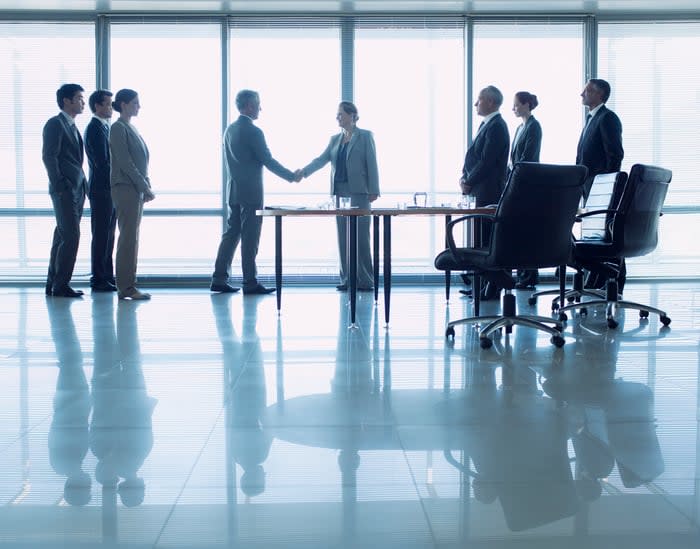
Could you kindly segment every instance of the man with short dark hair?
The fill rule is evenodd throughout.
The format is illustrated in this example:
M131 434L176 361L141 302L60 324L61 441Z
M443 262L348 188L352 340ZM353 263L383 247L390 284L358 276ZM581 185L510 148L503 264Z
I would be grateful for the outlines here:
M584 187L584 198L587 198L594 179L596 175L620 171L621 163L624 156L624 151L622 145L622 125L617 115L605 106L611 91L609 83L601 79L589 79L581 94L582 103L588 110L585 124L580 137L577 149L576 163L588 167L588 174Z
M75 123L75 117L83 112L84 106L83 88L77 84L64 84L56 91L56 99L61 112L47 121L43 129L42 159L49 177L49 193L52 201L56 222L51 249L45 294L60 297L80 297L84 293L80 290L75 290L69 286L77 255L80 237L80 225L88 183L83 170L83 142Z
M116 221L116 212L111 198L110 175L110 159L109 142L110 120L112 116L112 92L105 90L97 90L90 95L88 103L93 115L85 131L85 148L88 159L89 173L89 190L88 197L90 202L92 239L91 248L91 275L90 284L93 292L112 292L117 290L115 283L113 261Z
M239 290L228 284L232 260L239 241L241 245L241 259L244 294L271 294L274 289L264 287L257 280L256 260L262 225L262 218L256 215L256 210L263 209L263 166L289 182L298 181L300 176L286 168L273 158L267 146L263 132L253 122L257 119L261 109L259 96L257 92L250 90L241 90L236 96L236 105L240 113L239 118L228 127L224 135L224 155L229 181L229 200L230 213L227 229L222 236L218 250L210 290L214 292L233 293Z
M579 140L576 159L576 164L582 164L588 168L588 174L584 186L584 202L588 197L595 177L600 174L619 172L624 155L622 143L622 126L619 118L613 111L607 108L606 103L610 97L611 89L610 84L602 79L589 79L581 94L582 103L588 110L586 121ZM586 278L585 288L604 288L606 282L604 276L591 271ZM618 290L621 294L626 280L626 266L623 258L619 264L620 271L618 277Z

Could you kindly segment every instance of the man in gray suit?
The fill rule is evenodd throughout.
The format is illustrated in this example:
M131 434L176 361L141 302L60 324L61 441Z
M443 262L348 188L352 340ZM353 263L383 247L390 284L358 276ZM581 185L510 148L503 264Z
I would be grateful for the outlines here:
M232 293L240 290L228 284L233 256L240 240L244 294L268 294L275 291L258 283L256 260L263 219L256 215L256 210L263 208L263 166L278 176L290 182L299 181L301 176L284 167L273 158L266 144L263 132L252 122L258 118L260 110L260 100L257 92L250 90L240 90L236 97L236 105L240 113L239 118L227 128L224 137L224 154L229 180L229 201L230 213L227 230L223 234L218 250L210 288L212 292Z
M84 106L83 88L77 84L64 84L56 92L57 103L61 110L59 114L49 119L43 129L42 158L49 177L49 192L53 205L56 222L50 256L46 288L46 295L65 297L79 297L84 293L80 290L74 290L69 285L72 276L80 239L80 225L88 183L83 170L83 142L74 120L77 115L83 112Z

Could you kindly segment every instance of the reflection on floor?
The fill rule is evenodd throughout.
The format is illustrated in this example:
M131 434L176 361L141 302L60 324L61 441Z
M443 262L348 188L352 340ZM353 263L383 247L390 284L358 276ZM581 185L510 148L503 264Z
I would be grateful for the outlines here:
M569 319L562 350L549 344L549 335L522 327L497 338L492 349L482 350L473 327L458 328L454 343L444 340L445 322L472 313L469 299L454 295L447 306L442 287L400 287L393 292L390 327L384 326L382 299L376 306L371 295L360 293L356 328L349 328L347 296L325 287L285 289L279 317L274 296L209 295L204 289L154 290L151 302L122 302L101 293L81 299L46 298L39 289L0 288L0 541L2 547L305 547L396 547L671 548L700 546L699 409L698 284L628 284L626 298L666 308L674 322L665 330L655 317L641 323L636 314L620 312L621 328L609 330L601 313ZM518 292L519 308L550 314L548 299L528 307L526 293Z

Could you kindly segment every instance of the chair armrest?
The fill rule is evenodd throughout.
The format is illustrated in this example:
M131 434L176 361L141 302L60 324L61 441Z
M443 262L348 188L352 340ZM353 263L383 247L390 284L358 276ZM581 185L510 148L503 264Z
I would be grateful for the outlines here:
M453 231L453 227L458 224L470 219L487 219L492 220L496 217L492 214L467 214L469 215L462 216L448 223L446 230L446 238L448 247L455 258L458 257L458 250L454 240Z
M576 215L576 221L580 221L583 217L589 217L594 215L598 215L612 213L618 211L614 209L603 209L601 210L595 210L587 211L580 213Z

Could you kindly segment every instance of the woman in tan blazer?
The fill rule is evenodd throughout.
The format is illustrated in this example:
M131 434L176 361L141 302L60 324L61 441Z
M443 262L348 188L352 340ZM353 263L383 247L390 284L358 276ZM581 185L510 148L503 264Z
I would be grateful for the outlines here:
M139 232L144 203L155 199L148 176L149 151L145 143L136 129L131 123L131 118L138 115L140 108L138 94L134 90L122 89L117 92L113 105L114 110L120 114L119 119L112 125L109 140L111 159L111 167L110 180L112 197L116 210L119 233L115 262L116 283L119 299L150 300L150 294L139 291L136 287L136 278Z
M357 127L356 123L359 118L357 107L349 101L344 101L339 104L336 118L341 129L340 133L332 136L328 145L322 154L302 169L302 175L306 177L331 162L331 195L336 196L336 206L340 197L350 197L351 206L369 210L371 203L380 196L375 143L371 132ZM357 286L359 291L371 291L373 287L373 274L370 244L370 216L358 217L358 244ZM348 273L345 217L337 217L337 230L340 259L340 283L336 288L342 292L348 289Z

